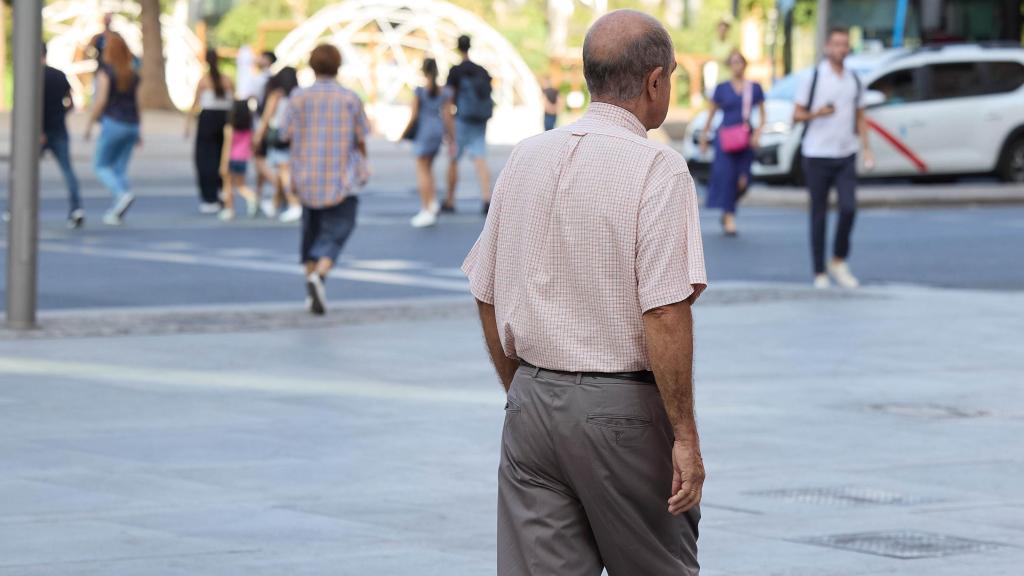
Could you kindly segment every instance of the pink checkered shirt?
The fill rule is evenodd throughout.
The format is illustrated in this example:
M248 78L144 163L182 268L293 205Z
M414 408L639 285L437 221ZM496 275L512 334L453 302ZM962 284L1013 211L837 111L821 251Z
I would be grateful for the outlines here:
M495 306L499 332L506 355L552 370L611 372L650 370L641 315L648 310L698 296L707 285L694 184L684 159L668 147L646 140L646 129L634 115L620 107L594 102L584 117L574 124L528 139L516 147L498 179L484 230L463 265L474 297Z

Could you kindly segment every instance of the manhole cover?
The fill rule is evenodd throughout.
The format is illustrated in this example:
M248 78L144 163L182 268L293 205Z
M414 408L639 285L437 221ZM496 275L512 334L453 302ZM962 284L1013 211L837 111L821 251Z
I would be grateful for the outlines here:
M752 495L781 499L792 502L802 503L832 505L912 505L931 502L935 499L916 497L875 489L856 487L839 487L837 488L807 488L768 490L748 493Z
M1004 547L1003 544L965 539L958 537L914 531L883 531L863 533L832 535L800 539L795 541L814 545L888 557L905 559L930 558L989 551Z
M882 412L890 414L937 419L964 418L972 418L989 416L990 412L983 410L978 410L935 404L888 403L890 404L873 404L868 407L873 411Z

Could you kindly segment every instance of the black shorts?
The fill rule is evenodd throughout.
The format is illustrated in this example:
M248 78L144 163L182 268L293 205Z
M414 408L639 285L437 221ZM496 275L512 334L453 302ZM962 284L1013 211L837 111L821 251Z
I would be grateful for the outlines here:
M355 228L358 198L354 196L349 196L340 204L324 208L315 208L303 207L302 226L301 263L315 262L325 258L336 261L349 236Z

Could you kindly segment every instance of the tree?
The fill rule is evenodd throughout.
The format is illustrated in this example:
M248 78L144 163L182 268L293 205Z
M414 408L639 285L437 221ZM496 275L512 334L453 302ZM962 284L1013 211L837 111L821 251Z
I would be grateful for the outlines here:
M140 91L139 97L142 107L146 109L159 109L170 110L175 108L169 94L166 82L165 61L163 51L162 29L160 24L161 6L160 0L139 0L141 8L141 24L143 43L143 52Z

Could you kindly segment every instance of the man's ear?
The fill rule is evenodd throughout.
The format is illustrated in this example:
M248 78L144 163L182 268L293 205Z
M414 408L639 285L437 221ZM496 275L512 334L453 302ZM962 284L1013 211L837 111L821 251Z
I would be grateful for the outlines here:
M656 99L657 91L662 88L661 84L665 79L663 76L663 67L657 67L649 73L646 84L648 93L652 100Z

